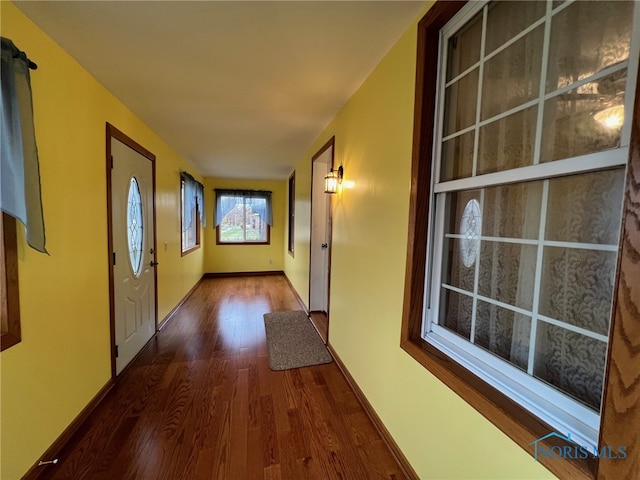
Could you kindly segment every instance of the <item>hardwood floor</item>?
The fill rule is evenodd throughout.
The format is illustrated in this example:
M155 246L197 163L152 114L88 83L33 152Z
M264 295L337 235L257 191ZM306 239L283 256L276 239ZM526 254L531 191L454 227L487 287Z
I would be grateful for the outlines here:
M313 311L309 313L309 314L313 324L323 340L326 345L328 341L328 318L326 313L317 311Z
M396 462L360 405L335 363L277 372L269 370L264 330L263 313L301 308L283 276L256 276L205 279L173 317L124 373L115 386L61 452L58 465L47 466L39 478L62 479L146 480L217 479L241 480L248 479L398 479L405 478Z

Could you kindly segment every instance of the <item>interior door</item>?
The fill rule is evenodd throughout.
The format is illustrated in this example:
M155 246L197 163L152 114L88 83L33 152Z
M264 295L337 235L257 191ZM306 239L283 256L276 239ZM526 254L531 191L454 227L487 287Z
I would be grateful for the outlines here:
M311 267L310 310L326 313L328 312L328 295L329 265L328 257L329 249L328 225L330 201L328 195L324 193L324 178L329 171L329 166L323 162L315 162L313 170L313 209L311 234L312 238L311 261Z
M331 243L331 195L324 193L324 178L333 166L333 139L314 156L312 163L311 222L311 235L309 308L311 312L321 312L325 314L328 323L329 303Z
M113 314L115 335L115 373L119 374L144 346L156 331L155 251L153 164L151 160L112 136L111 141L111 200L112 212L111 221L112 243Z

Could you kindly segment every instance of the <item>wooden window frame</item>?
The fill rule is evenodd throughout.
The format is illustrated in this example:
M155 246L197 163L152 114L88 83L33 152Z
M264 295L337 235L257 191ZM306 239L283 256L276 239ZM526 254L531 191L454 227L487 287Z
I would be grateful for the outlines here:
M183 201L185 182L185 177L181 173L180 194L180 208L181 250L181 256L184 256L200 248L201 244L201 232L200 211L200 207L196 198L195 218L196 222L195 229L195 245L187 247L183 244L184 222L184 206Z
M0 238L1 242L0 261L2 264L2 277L1 275L2 288L6 295L2 297L2 302L0 306L1 314L1 328L0 351L4 351L10 347L21 342L20 306L19 297L18 266L16 220L7 214L2 213Z
M216 245L240 245L245 246L266 245L270 245L270 233L271 225L266 224L266 241L253 241L233 242L221 241L220 236L220 225L216 226ZM245 198L251 195L244 195L244 199ZM216 191L216 197L218 194ZM217 197L216 200L217 203Z
M400 347L426 368L526 451L534 455L532 443L553 431L551 427L431 345L422 338L423 299L426 277L428 229L427 221L431 205L431 169L433 160L434 122L440 29L467 3L456 1L437 1L419 22L418 34L414 128L407 257ZM634 478L640 468L640 443L635 440L640 427L640 329L637 321L640 310L640 194L640 80L636 85L622 219L609 345L600 422L598 449L607 446L626 446L627 459L601 460L595 457L580 459L538 457L538 461L560 478L602 479ZM570 445L553 435L538 444L545 447Z
M288 183L288 253L294 258L295 242L295 170L289 178Z

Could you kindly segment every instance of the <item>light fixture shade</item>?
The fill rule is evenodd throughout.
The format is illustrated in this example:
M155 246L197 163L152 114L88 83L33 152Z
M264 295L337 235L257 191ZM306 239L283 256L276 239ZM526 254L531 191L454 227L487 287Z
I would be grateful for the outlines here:
M331 170L325 177L325 193L332 194L337 193L338 185L338 172Z
M596 113L593 118L604 126L610 129L620 129L624 122L624 105L616 105L611 107L604 109Z
M342 183L343 175L343 167L339 166L337 170L332 169L325 177L325 193L331 194L335 194L338 190L338 186Z

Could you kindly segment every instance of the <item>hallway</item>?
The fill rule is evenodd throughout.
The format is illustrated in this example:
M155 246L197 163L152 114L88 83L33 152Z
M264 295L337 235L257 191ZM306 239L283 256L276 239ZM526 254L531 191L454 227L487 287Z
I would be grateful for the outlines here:
M269 370L262 315L267 312L301 309L284 276L205 278L191 296L127 369L112 390L61 452L58 465L45 467L40 478L63 479L146 479L150 480L211 479L396 479L405 478L390 452L370 421L335 363L280 372Z

